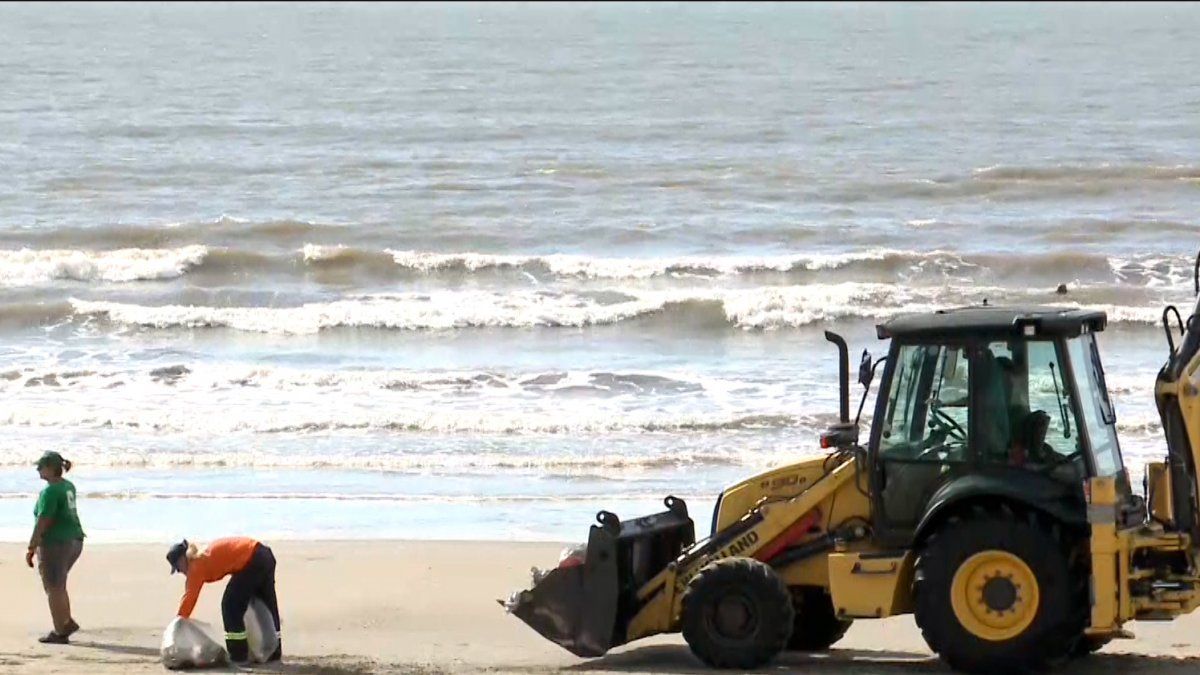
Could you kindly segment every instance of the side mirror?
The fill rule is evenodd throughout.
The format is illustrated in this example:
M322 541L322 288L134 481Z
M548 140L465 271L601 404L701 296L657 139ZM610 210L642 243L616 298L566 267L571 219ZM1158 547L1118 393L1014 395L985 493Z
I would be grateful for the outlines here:
M858 377L858 382L865 387L869 387L874 375L874 370L871 356L868 350L864 350L860 363Z

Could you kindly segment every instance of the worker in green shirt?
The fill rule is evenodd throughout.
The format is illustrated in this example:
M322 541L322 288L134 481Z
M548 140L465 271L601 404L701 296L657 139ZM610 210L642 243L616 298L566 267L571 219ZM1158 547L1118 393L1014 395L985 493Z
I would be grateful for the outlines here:
M67 587L67 575L81 554L84 536L76 508L76 493L74 485L62 476L71 469L71 463L56 452L47 452L36 463L38 475L48 483L39 495L34 512L36 522L26 556L26 564L32 568L34 555L37 554L39 571L47 597L54 627L51 632L40 638L39 642L53 644L67 644L69 636L80 629L72 617Z

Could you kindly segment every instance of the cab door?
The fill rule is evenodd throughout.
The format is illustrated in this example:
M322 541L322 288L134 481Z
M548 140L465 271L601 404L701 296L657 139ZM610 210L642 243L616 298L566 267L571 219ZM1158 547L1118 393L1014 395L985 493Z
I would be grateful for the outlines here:
M972 461L972 351L967 344L910 344L896 346L888 366L887 390L877 407L869 449L872 459L872 488L876 537L887 545L906 546L933 495L943 484L967 470Z

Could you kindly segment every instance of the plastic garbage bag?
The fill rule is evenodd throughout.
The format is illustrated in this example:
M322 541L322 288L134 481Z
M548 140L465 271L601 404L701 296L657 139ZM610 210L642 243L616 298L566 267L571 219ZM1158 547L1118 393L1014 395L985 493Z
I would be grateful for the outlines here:
M245 623L250 657L253 662L264 663L277 650L279 643L279 639L271 612L259 598L253 598L245 615Z
M586 564L587 544L576 544L562 549L555 569L560 569L580 566ZM521 596L528 591L517 590L511 593L508 599L498 601L510 615L521 602ZM537 587L553 570L535 567L530 568L531 588Z
M585 564L587 553L587 544L578 544L564 548L560 554L559 562L557 568L564 568L573 567Z
M227 661L227 655L223 645L212 637L212 628L205 623L177 616L165 629L160 652L163 665L168 669L205 668L221 665Z
M527 591L519 590L512 592L506 600L499 601L507 613L512 614L521 603L521 599L523 594L527 593Z

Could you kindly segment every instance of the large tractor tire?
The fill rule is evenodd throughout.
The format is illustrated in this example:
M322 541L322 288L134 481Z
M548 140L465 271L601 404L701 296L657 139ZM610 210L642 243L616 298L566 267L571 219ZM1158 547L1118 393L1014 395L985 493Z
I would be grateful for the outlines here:
M708 564L691 580L681 600L682 634L692 651L700 660L713 667L746 670L758 668L774 659L786 646L791 633L794 617L791 595L787 587L770 566L756 560L745 558L728 558Z
M1079 557L1077 545L1062 534L1058 525L1007 511L1003 513L977 512L963 518L952 518L928 539L920 551L914 579L915 617L929 646L951 667L965 672L987 674L1030 672L1068 659L1081 638L1087 616L1087 572L1081 574L1074 563Z
M841 639L852 624L852 620L840 619L836 616L831 598L825 588L815 587L799 586L791 588L795 616L792 633L787 648L793 651L821 651L827 649Z
M1111 638L1097 638L1084 636L1079 639L1071 655L1075 658L1085 658L1104 648L1111 640Z

